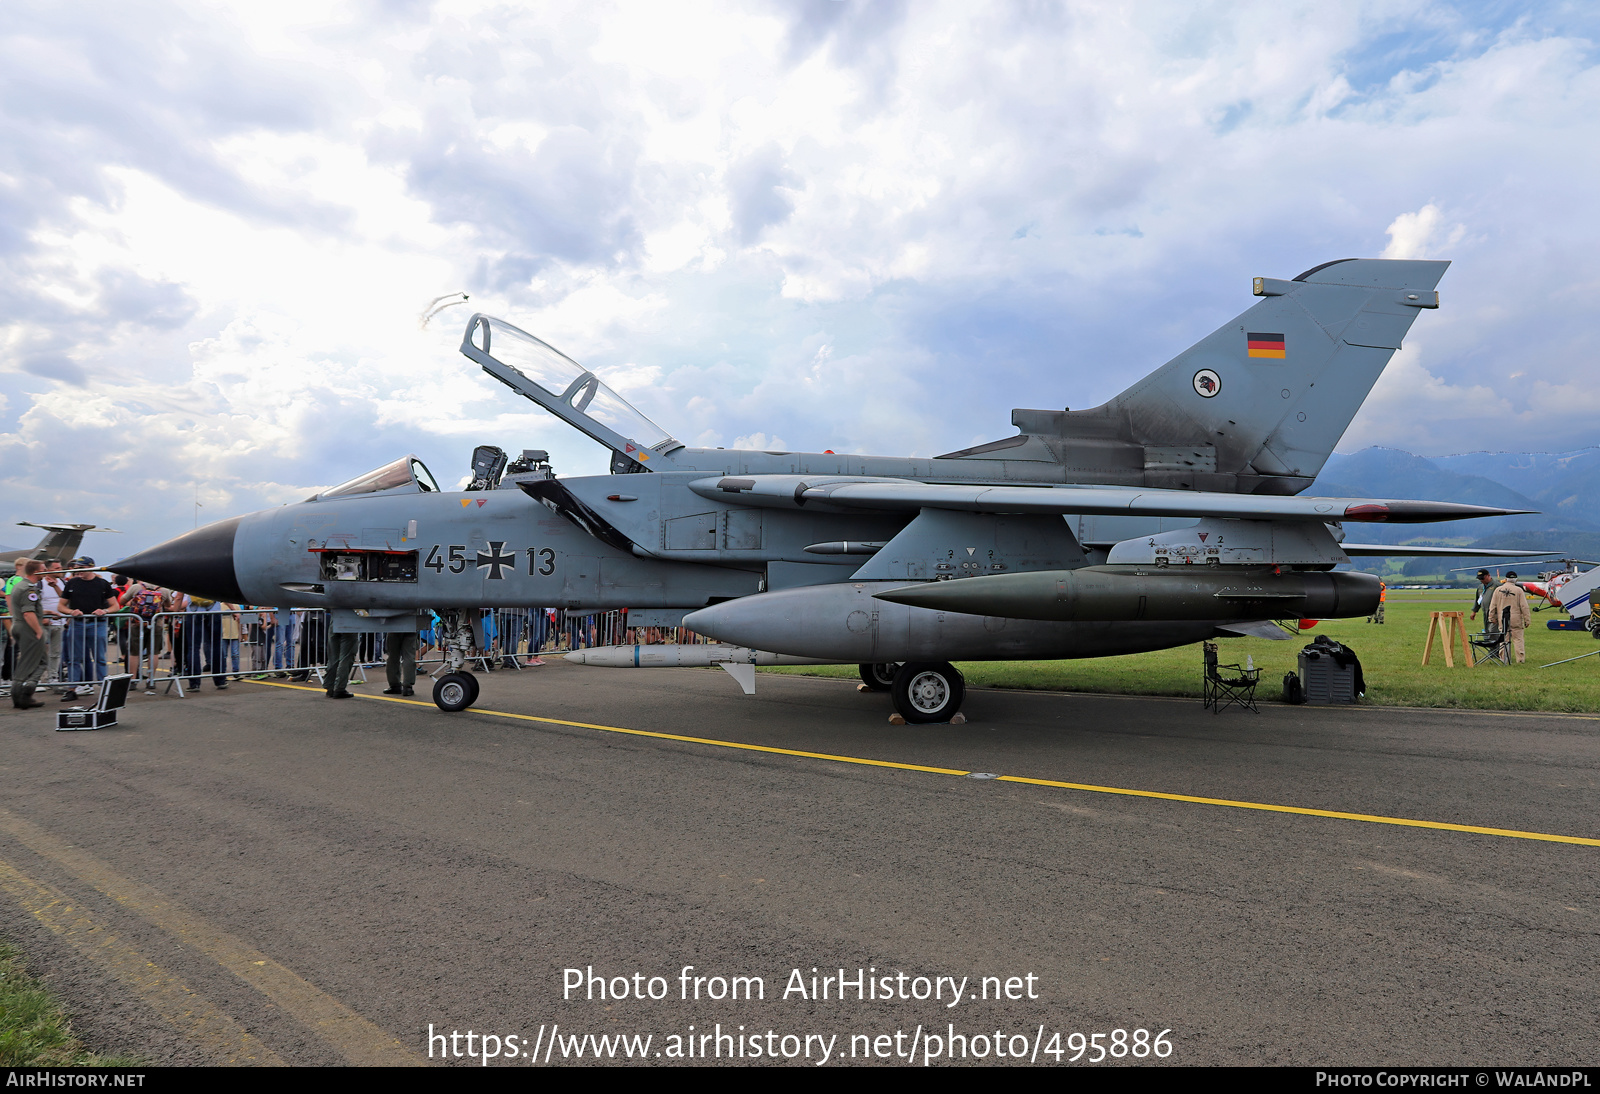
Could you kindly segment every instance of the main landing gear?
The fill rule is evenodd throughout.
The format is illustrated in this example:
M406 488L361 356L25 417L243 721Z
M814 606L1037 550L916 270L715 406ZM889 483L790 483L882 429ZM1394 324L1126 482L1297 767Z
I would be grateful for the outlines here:
M859 673L865 689L876 692L887 692L892 690L895 675L900 667L900 663L864 663L859 665Z
M965 696L965 681L961 673L949 662L910 662L902 664L860 664L861 680L870 691L890 691L895 710L907 724L923 724L949 722L958 715Z
M474 642L473 629L462 612L455 610L439 611L438 642L444 658L443 673L435 680L432 698L441 711L453 713L468 709L478 700L480 689L477 677L464 669Z

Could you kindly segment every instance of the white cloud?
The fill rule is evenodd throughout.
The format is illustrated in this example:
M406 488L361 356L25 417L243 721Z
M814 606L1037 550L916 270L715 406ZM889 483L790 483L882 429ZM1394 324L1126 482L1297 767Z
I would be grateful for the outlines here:
M1386 259L1421 259L1438 257L1443 249L1448 250L1460 243L1465 234L1465 226L1458 224L1446 228L1442 213L1436 205L1429 203L1416 212L1398 215L1385 232L1391 239L1379 257Z
M1422 363L1427 354L1425 345L1414 338L1412 344L1397 352L1338 446L1346 451L1370 445L1402 448L1417 453L1432 453L1503 449L1502 438L1523 426L1531 413L1519 410L1489 385L1454 385L1430 371Z
M788 450L781 438L760 432L750 434L736 438L730 447L737 449L783 451Z
M501 314L579 359L678 436L714 443L928 454L1007 434L1011 406L1087 406L1102 401L1247 306L1250 275L1284 276L1346 254L1453 258L1440 309L1417 322L1429 354L1399 357L1344 441L1439 446L1551 447L1551 437L1590 437L1600 381L1590 368L1599 220L1587 193L1600 168L1600 73L1589 55L1593 19L1575 10L1499 27L1439 6L1287 5L1237 11L1176 4L999 9L949 3L789 5L507 5L456 0L421 9L295 5L15 7L0 35L0 277L0 446L6 503L50 515L112 513L134 549L191 519L193 484L215 491L206 511L276 503L415 449L452 481L474 443L550 448L562 473L603 470L604 456L492 382L454 351L470 310ZM117 487L61 501L33 477L41 467L81 482L90 463L116 469ZM415 315L431 297L465 286L473 300L417 332Z

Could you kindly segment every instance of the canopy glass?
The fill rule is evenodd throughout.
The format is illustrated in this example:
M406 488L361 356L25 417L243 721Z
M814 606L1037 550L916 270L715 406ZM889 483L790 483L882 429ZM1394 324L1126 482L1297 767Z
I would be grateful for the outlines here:
M640 445L661 451L679 446L676 440L587 369L536 337L510 324L490 316L477 316L469 334L473 347L532 382L545 392L580 415L601 423L615 433Z
M406 456L316 495L312 500L382 493L438 492L440 488L427 468L413 456Z

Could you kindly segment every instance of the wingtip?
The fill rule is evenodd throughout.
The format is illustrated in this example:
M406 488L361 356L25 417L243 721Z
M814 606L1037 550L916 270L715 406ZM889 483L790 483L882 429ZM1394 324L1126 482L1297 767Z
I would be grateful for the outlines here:
M1348 522L1367 523L1422 523L1504 516L1537 514L1538 511L1509 509L1460 503L1394 499L1381 501L1351 501L1346 507L1341 519Z

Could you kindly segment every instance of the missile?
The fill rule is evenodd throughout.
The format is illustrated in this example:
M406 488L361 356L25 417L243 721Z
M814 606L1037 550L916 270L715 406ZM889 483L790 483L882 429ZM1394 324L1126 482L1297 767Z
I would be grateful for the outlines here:
M757 665L837 664L829 660L772 653L745 647L722 644L667 644L637 645L598 647L572 651L564 656L567 661L582 665L619 668L719 667L737 682L746 695L755 694Z
M1068 621L1207 620L1223 622L1281 618L1338 618L1371 615L1379 602L1380 580L1365 573L1321 571L1276 571L1272 568L1209 566L1093 566L1076 569L1009 573L932 582L876 592L875 599L932 610L1019 619Z
M765 666L770 665L828 664L826 660L765 652L749 648L722 644L645 644L596 647L572 651L565 655L565 660L577 664L599 667L624 668L708 667L715 665L744 664Z

